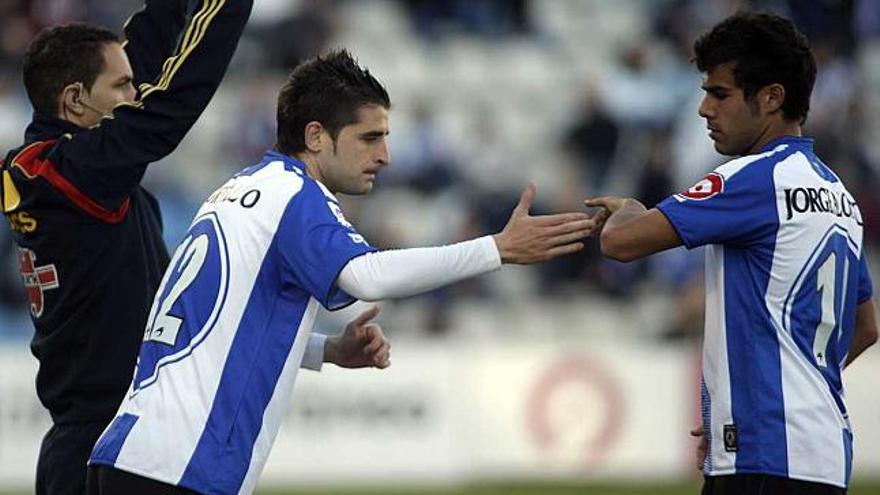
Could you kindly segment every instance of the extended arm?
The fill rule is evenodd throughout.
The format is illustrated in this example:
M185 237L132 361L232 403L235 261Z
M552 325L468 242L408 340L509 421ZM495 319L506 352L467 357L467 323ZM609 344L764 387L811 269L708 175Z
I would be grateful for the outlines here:
M872 298L859 305L856 309L856 322L854 334L849 348L844 366L845 367L854 361L863 351L875 343L878 339L878 330L875 311L875 304Z
M187 20L187 0L146 0L142 9L133 14L126 22L124 28L125 38L124 47L133 71L133 79L136 88L156 82L166 60L174 54L182 38Z
M634 199L611 197L602 197L586 200L585 205L603 207L607 216L600 237L600 245L603 255L619 261L632 261L682 244L681 239L665 215L655 208L648 210L641 203Z
M496 270L501 267L501 258L492 237L486 237L446 246L392 250L369 253L349 261L341 272L337 280L337 285L348 294L365 301L376 301L384 299L406 297L428 291L477 275Z
M411 296L498 269L502 263L528 264L543 261L583 249L581 240L590 235L601 223L602 218L592 218L582 213L573 213L539 216L530 216L529 211L536 192L534 184L530 184L523 193L505 228L497 234L446 246L393 250L369 253L349 261L341 271L337 281L338 286L352 296L368 301Z

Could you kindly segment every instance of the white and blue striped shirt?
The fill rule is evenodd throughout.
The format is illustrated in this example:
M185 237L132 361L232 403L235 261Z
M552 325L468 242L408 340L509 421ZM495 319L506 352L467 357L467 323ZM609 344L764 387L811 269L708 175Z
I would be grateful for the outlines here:
M324 186L308 177L301 162L276 152L269 152L259 164L243 170L210 196L197 213L187 235L172 258L151 310L132 385L116 417L95 446L89 464L109 465L128 472L206 493L251 493L265 463L287 407L318 308L339 309L355 300L334 285L340 270L353 258L373 250L345 219L334 196Z
M760 473L847 487L851 471L852 435L845 403L841 372L854 331L856 306L872 297L872 286L864 253L862 217L857 205L838 177L813 153L811 139L785 136L768 144L757 154L738 158L721 166L687 192L667 198L657 208L667 216L688 249L706 244L706 317L703 356L703 421L710 448L703 467L706 474Z

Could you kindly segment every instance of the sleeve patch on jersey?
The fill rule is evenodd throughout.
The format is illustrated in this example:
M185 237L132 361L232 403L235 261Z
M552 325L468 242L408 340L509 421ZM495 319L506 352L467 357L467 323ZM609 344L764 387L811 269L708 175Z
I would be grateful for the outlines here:
M369 246L368 242L366 240L361 234L353 233L349 233L348 235L352 242L366 245Z
M675 196L683 199L700 200L705 200L713 197L724 191L724 179L722 175L713 171L700 181L686 191Z
M327 204L330 210L336 218L339 223L345 227L352 229L353 225L346 219L339 205L333 202L328 201Z

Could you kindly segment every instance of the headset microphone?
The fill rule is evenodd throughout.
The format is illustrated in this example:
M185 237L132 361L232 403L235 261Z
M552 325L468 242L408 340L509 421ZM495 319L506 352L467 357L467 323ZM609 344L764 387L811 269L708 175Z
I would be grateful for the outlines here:
M82 100L79 100L79 103L83 105L84 107L89 109L99 114L105 118L108 114L88 104Z
M76 99L76 102L80 104L86 108L91 110L97 113L103 117L107 117L108 115L107 113L102 111L87 103L86 103L82 97L85 90L83 83L79 83L78 86L79 88Z

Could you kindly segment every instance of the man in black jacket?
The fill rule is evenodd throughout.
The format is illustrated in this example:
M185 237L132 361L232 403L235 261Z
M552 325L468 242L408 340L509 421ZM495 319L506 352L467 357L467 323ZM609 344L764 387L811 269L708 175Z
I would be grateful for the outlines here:
M84 494L87 458L97 438L113 417L130 383L149 308L170 257L162 241L160 212L155 198L139 185L147 166L172 152L202 113L221 81L249 15L253 0L147 0L145 7L131 18L125 29L125 42L109 31L81 24L47 28L32 43L24 59L24 83L35 112L23 146L9 153L0 166L0 199L19 248L19 263L36 332L30 347L40 363L36 386L40 400L49 411L54 424L44 438L37 467L37 494Z

